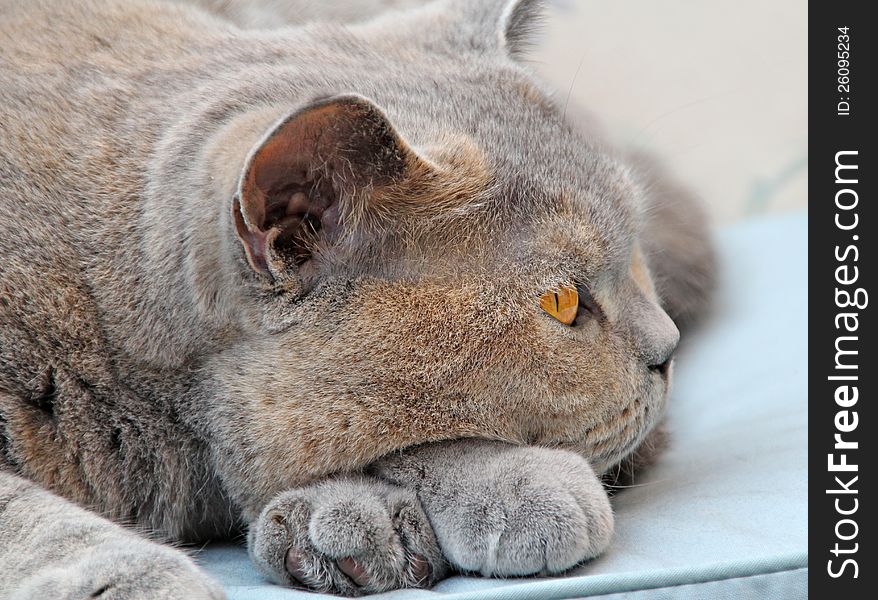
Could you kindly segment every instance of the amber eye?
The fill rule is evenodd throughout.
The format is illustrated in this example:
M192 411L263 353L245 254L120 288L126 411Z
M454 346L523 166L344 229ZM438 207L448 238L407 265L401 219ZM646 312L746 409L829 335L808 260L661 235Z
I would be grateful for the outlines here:
M541 296L540 303L540 307L547 313L565 325L572 325L577 317L579 305L579 295L575 287L562 286L556 289L548 291Z

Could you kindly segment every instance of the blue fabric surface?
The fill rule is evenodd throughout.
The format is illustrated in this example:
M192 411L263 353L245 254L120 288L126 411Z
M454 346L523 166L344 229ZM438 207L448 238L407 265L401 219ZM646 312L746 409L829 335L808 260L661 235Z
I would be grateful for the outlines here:
M721 292L713 319L686 342L679 356L669 416L672 444L659 463L638 479L638 485L617 495L612 502L618 518L615 539L608 553L562 578L504 580L454 577L429 590L402 590L378 596L395 600L436 597L446 600L470 598L503 599L534 598L553 599L585 597L653 599L660 598L801 598L807 596L807 449L806 325L807 303L807 218L801 214L749 222L725 229L718 234L722 261ZM269 585L252 567L243 548L218 544L200 553L199 562L225 586L231 600L285 600L322 597Z

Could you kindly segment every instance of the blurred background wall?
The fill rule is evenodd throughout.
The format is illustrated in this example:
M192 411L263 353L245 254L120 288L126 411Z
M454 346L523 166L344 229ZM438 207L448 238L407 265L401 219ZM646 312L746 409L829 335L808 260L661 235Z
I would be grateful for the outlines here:
M652 150L686 183L703 197L718 225L757 215L806 208L807 200L807 5L806 0L614 0L606 3L593 0L556 0L551 4L543 37L529 58L532 66L550 83L563 101L569 92L571 104L594 112L615 141Z

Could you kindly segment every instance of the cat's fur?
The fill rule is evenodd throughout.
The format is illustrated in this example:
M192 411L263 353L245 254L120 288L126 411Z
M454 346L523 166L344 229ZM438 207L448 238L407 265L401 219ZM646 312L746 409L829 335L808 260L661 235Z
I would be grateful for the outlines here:
M0 594L42 598L50 588L67 597L218 597L222 594L181 553L137 537L66 500L169 539L191 541L228 536L249 525L250 552L259 568L279 582L353 594L431 583L452 569L507 575L561 571L603 550L613 527L609 505L594 473L616 465L642 441L663 413L677 331L667 315L687 321L701 314L710 288L713 259L702 216L687 194L584 137L516 58L535 14L535 1L447 1L372 18L377 2L352 2L338 14L307 14L317 3L201 1L209 11L180 2L101 0L66 2L0 0L0 574ZM587 284L600 310L568 328L539 310L542 292L572 280ZM319 220L288 219L280 239L264 203L296 195ZM284 27L303 15L365 22Z

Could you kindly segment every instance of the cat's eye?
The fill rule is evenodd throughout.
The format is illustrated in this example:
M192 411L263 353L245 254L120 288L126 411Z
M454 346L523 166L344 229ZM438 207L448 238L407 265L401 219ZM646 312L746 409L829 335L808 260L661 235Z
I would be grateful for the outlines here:
M540 306L545 312L565 325L572 325L576 319L579 307L579 294L575 287L563 285L555 289L550 290L543 294L540 299Z

